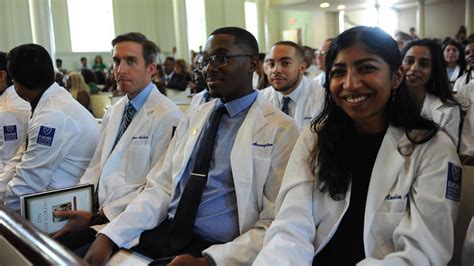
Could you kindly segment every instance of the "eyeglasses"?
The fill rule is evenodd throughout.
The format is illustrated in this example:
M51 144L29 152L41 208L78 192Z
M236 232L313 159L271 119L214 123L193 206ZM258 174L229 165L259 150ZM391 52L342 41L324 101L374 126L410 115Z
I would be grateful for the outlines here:
M218 68L222 67L228 63L230 59L237 57L253 57L253 55L241 54L237 54L239 55L215 55L205 58L200 58L197 63L196 65L198 70L201 71L205 68L211 63L214 68Z

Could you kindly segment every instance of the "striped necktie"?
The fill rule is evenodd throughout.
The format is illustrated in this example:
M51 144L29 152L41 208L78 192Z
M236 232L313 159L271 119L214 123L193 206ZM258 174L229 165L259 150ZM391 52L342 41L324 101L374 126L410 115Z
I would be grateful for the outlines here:
M136 110L131 103L130 101L126 106L124 112L123 116L119 130L114 146L115 147L126 130L131 122L136 112Z

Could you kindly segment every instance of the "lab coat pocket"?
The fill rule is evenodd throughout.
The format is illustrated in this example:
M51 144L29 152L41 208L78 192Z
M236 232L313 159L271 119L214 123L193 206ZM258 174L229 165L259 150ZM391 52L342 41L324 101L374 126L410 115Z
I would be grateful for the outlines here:
M373 236L375 241L374 247L377 247L373 255L377 258L383 258L385 255L394 251L394 247L393 234L395 230L400 223L407 212L407 199L401 199L399 200L385 200L382 204L381 208L376 212L371 230Z
M151 148L150 145L130 145L128 151L128 157L126 169L127 169L127 173L126 178L132 183L141 183L141 179L143 179L146 174L145 170L151 168L149 167L150 161L150 152Z
M269 196L277 193L279 188L278 184L274 184L277 182L267 182L267 179L274 177L269 174L271 166L271 158L265 158L253 156L253 169L254 175L253 179L255 184L252 189L255 196L256 201L257 205L253 204L257 211L262 211L263 207L263 198L262 191Z

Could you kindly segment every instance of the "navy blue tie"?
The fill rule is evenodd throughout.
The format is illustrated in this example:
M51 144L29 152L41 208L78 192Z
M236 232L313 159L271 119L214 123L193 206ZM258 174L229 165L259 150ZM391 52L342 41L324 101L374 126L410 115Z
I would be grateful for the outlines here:
M119 130L114 146L118 143L120 139L130 124L136 112L136 110L131 103L130 101L126 106L124 112L123 116Z
M196 161L194 165L193 170L186 184L178 204L172 223L170 230L170 247L177 251L181 250L189 245L192 239L194 225L197 213L201 200L202 193L207 182L207 178L212 157L214 142L219 124L224 113L226 113L226 109L224 105L219 105L212 115L210 121L202 133L196 156Z
M291 97L284 96L282 100L282 106L281 111L288 115L289 115L289 103L291 99L289 98Z

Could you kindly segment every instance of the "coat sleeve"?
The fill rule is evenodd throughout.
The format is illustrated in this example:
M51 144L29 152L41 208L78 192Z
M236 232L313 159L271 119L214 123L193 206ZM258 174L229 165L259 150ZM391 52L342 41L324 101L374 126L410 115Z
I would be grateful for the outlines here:
M292 120L288 125L274 140L274 149L272 153L271 164L269 173L263 188L262 199L263 204L257 221L251 229L241 233L242 234L232 241L221 245L214 245L202 252L208 255L215 261L217 265L250 265L262 248L263 243L263 239L267 230L274 219L275 215L275 202L289 157L296 141L298 134L298 129ZM257 164L252 167L258 167Z
M314 133L313 135L307 126L299 137L288 163L281 188L276 201L276 218L265 236L263 249L256 258L254 265L311 265L315 251L313 244L316 232L312 209L314 176L310 168L308 159L314 142Z
M13 178L8 184L5 201L5 205L16 211L20 208L19 201L20 196L26 194L44 191L50 183L54 172L63 161L68 153L79 137L81 132L80 128L61 112L53 111L41 113L40 115L29 123L32 123L28 131L28 146L21 162L17 165L17 170ZM42 127L46 127L55 130L50 141L39 139Z
M461 166L454 146L444 132L439 132L435 137L420 148L424 149L417 155L411 155L412 163L417 163L414 167L416 170L413 182L407 195L408 199L407 210L392 234L393 252L382 258L367 257L356 265L447 265L453 255L454 237L454 225L458 210L461 187L460 177Z
M460 109L459 107L455 106L451 107L446 108L446 114L442 119L442 124L444 125L444 129L449 136L457 147L459 144L459 130L461 122Z

